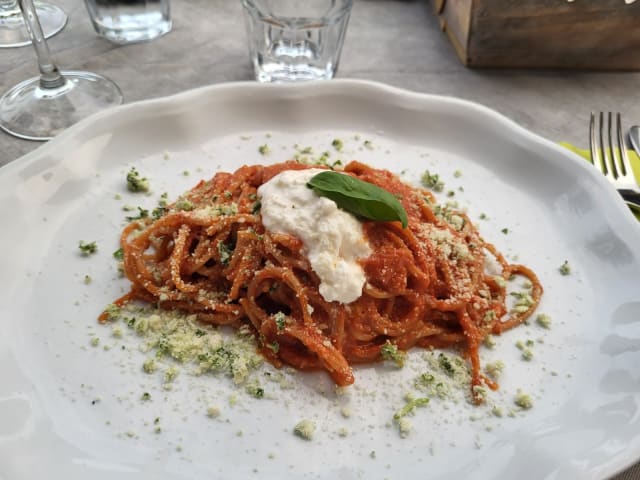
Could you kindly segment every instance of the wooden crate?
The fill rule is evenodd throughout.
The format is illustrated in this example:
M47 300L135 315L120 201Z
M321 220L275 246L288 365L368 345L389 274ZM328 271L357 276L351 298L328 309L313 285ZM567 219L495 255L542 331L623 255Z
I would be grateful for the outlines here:
M566 0L432 0L434 9L440 20L440 25L448 36L462 62L469 67L544 68L568 68L614 70L640 70L640 0L626 3L631 0L577 0L570 2Z

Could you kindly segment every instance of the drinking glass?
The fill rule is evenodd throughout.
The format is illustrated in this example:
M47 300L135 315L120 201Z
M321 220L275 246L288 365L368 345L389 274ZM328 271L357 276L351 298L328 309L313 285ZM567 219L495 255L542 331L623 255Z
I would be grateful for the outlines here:
M354 0L242 0L251 60L253 65L256 79L262 82L285 82L301 80L330 79L334 77L338 67L342 47L352 6Z
M33 0L18 0L37 56L40 76L23 81L7 91L0 99L0 128L17 137L32 140L48 140L64 129L91 114L110 106L122 103L123 98L120 89L112 81L94 73L78 71L68 71L60 72L53 61L39 22Z
M17 47L30 44L31 40L17 0L0 0L0 48L9 47ZM62 30L66 24L67 20L67 16L62 9L54 5L48 3L36 2L36 8L45 38L48 38Z
M147 41L161 36L169 32L173 26L170 17L170 0L84 0L95 30L99 35L117 44L124 44Z

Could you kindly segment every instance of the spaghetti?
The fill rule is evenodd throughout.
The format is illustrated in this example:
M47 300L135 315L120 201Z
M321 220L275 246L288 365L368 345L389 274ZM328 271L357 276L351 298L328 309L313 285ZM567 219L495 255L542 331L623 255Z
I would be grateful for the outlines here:
M367 278L360 297L348 304L326 301L319 292L319 278L310 265L301 239L267 230L262 223L257 188L282 171L310 168L294 161L266 166L243 166L233 173L217 173L211 180L202 181L157 217L134 220L124 228L121 237L125 275L132 283L130 292L115 302L119 306L136 299L155 303L161 308L196 313L201 321L215 325L250 326L260 344L261 353L277 368L285 363L301 370L326 370L337 385L344 386L355 382L350 364L380 361L389 345L404 352L412 347L433 348L459 346L471 365L472 388L484 384L495 390L497 385L481 373L478 349L485 336L513 328L528 318L538 305L543 290L534 272L522 265L509 264L494 246L484 241L465 214L436 204L432 193L405 184L388 171L375 169L358 162L351 162L343 172L387 190L400 199L410 221L405 229L397 222L362 221L363 230L372 254L358 260ZM531 280L530 300L525 307L508 311L505 280L519 274ZM499 270L492 274L485 263L493 257Z

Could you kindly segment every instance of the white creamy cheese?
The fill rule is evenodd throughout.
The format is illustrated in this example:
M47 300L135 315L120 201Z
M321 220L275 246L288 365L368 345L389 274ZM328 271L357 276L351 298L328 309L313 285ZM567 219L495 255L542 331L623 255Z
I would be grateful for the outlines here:
M261 201L262 220L266 229L272 232L289 234L301 240L312 268L320 278L319 292L325 300L349 303L359 298L366 279L362 267L357 263L358 259L370 255L371 250L364 236L361 223L352 215L338 208L335 202L327 198L319 196L311 189L307 187L307 183L313 176L325 170L317 169L283 171L261 186L257 191Z

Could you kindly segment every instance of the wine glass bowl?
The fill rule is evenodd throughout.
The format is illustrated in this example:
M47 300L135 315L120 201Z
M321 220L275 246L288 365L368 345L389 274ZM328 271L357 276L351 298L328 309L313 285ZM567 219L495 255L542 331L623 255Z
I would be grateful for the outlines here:
M0 98L0 128L17 137L29 140L48 140L78 121L94 113L110 106L120 104L123 98L120 89L111 81L95 73L76 71L61 71L60 75L61 83L43 86L41 77L32 78L15 85Z
M20 7L37 56L40 75L17 84L0 97L0 128L13 136L31 140L48 140L83 118L108 107L122 104L123 97L119 87L109 79L91 72L75 71L60 72L53 61L39 22L36 9L32 0L19 0Z
M27 27L18 4L17 0L0 0L0 48L8 48L29 45L31 41ZM55 5L38 1L35 5L37 13L43 32L44 38L49 38L62 30L65 26L67 22L67 16L61 8Z

